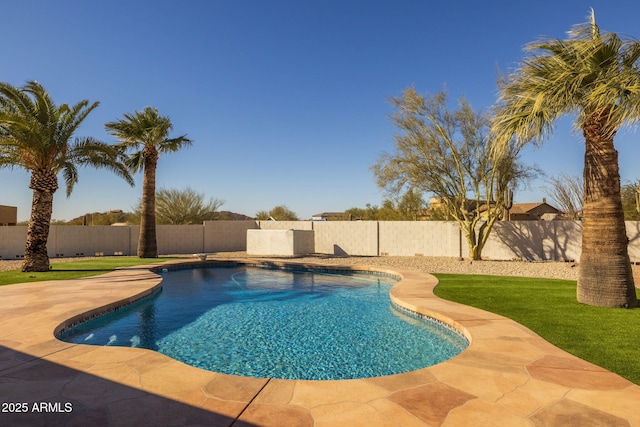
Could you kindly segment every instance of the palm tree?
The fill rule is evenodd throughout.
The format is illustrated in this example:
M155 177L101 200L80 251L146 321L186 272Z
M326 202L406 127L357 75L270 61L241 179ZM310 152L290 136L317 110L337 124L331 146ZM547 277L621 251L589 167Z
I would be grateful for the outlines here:
M640 41L622 39L614 33L601 34L592 9L590 22L573 27L567 40L543 40L532 43L525 48L529 53L517 69L499 82L500 95L494 127L498 139L506 146L514 136L517 143L524 144L532 140L539 142L550 134L555 120L565 114L576 114L575 127L581 130L585 139L583 224L582 229L582 251L577 289L577 300L585 304L608 307L633 307L638 305L627 248L628 244L620 195L620 182L617 153L613 142L617 129L640 121Z
M88 137L71 139L79 126L89 113L98 106L98 101L91 104L86 99L72 106L65 104L57 106L43 87L37 81L30 81L21 89L6 83L0 83L0 167L19 167L31 172L30 187L33 191L32 207L28 228L22 271L49 271L49 260L46 248L52 213L53 196L58 187L58 174L62 172L66 185L66 193L69 198L75 183L78 181L78 166L104 167L113 171L133 185L133 180L123 162L124 159L115 147Z
M135 173L144 170L141 209L141 219L137 255L141 258L153 258L158 257L156 235L155 204L156 169L159 155L170 152L175 152L184 147L191 145L192 141L187 139L185 135L174 138L168 138L168 134L173 129L169 117L159 115L157 109L148 106L142 111L136 111L132 114L124 114L124 119L108 123L104 126L110 133L120 140L119 147L125 151L134 151L128 156L127 163L128 167Z

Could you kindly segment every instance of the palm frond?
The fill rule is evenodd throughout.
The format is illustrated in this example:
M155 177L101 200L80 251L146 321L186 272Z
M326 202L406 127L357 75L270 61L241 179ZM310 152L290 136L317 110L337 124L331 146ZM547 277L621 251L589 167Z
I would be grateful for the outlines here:
M640 97L640 74L637 69L640 56L640 42L633 40L624 40L612 33L601 34L592 15L591 21L574 27L570 32L567 40L541 40L528 44L525 49L527 53L518 69L499 81L499 99L492 131L506 144L513 136L522 144L535 140L539 142L551 133L555 120L562 115L575 114L574 127L580 129L590 113L609 110L607 128L611 133L623 125L640 121L640 108L638 104Z
M87 138L76 138L74 142L70 147L67 157L67 161L77 165L108 169L127 181L130 185L134 186L134 181L126 164L126 160L117 146L104 143L95 139L86 137Z
M61 164L62 171L66 186L66 193L67 199L71 194L74 186L78 181L78 171L76 165L68 161Z
M11 113L15 115L22 115L26 117L32 117L36 115L36 109L32 100L27 93L7 83L0 83L0 94L4 100L3 105L3 110Z
M77 166L104 167L110 169L133 185L133 181L124 163L122 152L116 148L90 138L77 138L72 144L71 139L88 114L99 105L98 102L91 103L87 100L83 100L71 106L67 104L56 105L42 85L34 81L29 81L21 89L5 83L0 83L0 153L2 160L1 166L8 165L20 167L30 171L48 171L54 174L63 173L69 195L78 178Z
M33 95L34 104L35 106L35 117L44 129L51 124L56 122L60 114L60 110L53 101L48 93L41 84L35 81L29 81L22 89L23 92ZM61 109L64 110L64 105Z
M144 156L143 151L137 151L137 152L130 154L127 158L125 162L126 166L134 173L138 173L140 171L144 170Z
M95 102L89 105L89 101L85 100L79 102L72 107L68 107L65 103L64 108L60 113L60 119L57 121L55 133L58 140L64 140L68 141L74 134L80 125L93 110L99 106L99 102Z
M162 141L158 149L159 153L175 152L185 147L192 145L192 141L185 136L187 135L183 135L175 138L166 139Z
M124 114L123 119L107 123L105 127L111 134L119 140L118 146L125 151L131 151L127 163L132 171L136 172L144 169L144 162L145 152L156 152L160 154L177 151L182 148L191 145L192 141L184 135L177 137L169 138L169 134L173 127L169 117L160 115L157 109L146 106L144 110Z

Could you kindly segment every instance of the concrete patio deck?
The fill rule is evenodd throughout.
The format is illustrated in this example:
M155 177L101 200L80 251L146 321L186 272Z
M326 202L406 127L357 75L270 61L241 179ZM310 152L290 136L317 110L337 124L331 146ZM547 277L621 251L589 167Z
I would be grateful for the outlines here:
M392 299L405 307L450 323L472 338L469 348L456 357L438 365L403 374L367 379L332 381L307 381L251 378L214 373L189 366L152 351L137 348L103 347L71 344L55 339L54 330L82 314L99 312L150 292L160 284L160 277L141 266L86 279L0 286L0 425L5 426L142 426L164 425L241 426L574 426L640 426L640 387L604 369L577 358L553 346L526 328L504 317L436 298L431 291L438 281L432 276L410 270L386 269L403 278L391 291Z

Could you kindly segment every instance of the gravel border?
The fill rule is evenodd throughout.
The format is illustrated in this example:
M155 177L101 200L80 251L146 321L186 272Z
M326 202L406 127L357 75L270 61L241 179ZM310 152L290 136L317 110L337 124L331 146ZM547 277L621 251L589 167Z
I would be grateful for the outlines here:
M296 262L319 262L332 265L362 265L385 266L413 269L428 273L468 274L548 278L572 280L577 280L578 269L576 263L560 262L541 262L501 261L487 260L479 261L461 260L457 258L447 257L401 256L388 256L366 257L353 256L349 257L335 257L327 255L315 255L317 256L294 257L286 258ZM208 259L249 257L243 252L235 253L219 253L209 257ZM264 257L252 257L248 258L266 258Z
M0 272L14 270L20 270L23 262L22 260L0 260ZM73 258L50 258L50 263L59 263L92 259L97 257L75 257Z
M560 279L577 281L578 275L578 263L570 262L540 261L533 262L525 261L510 261L490 260L474 261L448 257L404 256L390 256L364 257L360 256L342 257L337 257L329 255L318 254L313 256L297 257L286 257L292 261L301 262L320 262L333 265L361 265L388 266L413 269L428 273L459 274L469 274ZM226 252L209 255L209 259L220 259L244 257L253 258L269 258L249 256L244 252ZM640 265L631 264L636 286L640 288Z

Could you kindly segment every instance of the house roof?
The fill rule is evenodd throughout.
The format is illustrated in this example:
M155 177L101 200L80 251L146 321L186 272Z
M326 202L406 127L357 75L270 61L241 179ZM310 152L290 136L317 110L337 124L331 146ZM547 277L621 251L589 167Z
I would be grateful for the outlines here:
M543 206L549 212L557 213L561 213L561 211L545 202L537 202L535 203L525 203L513 204L512 208L508 211L512 214L525 213L529 213L536 208Z

